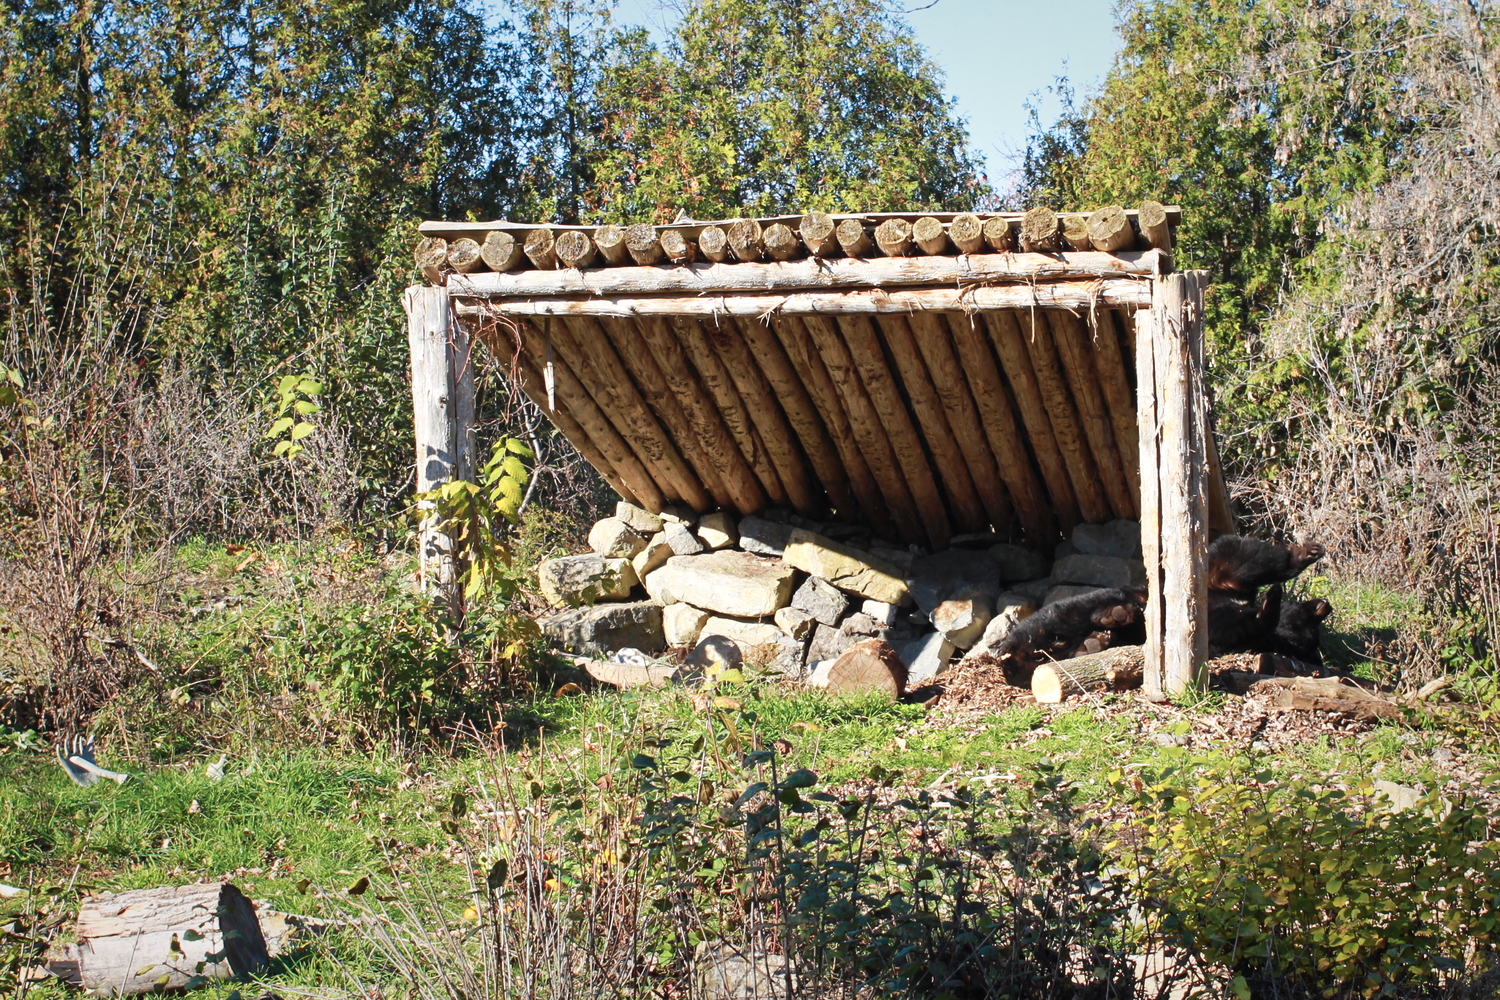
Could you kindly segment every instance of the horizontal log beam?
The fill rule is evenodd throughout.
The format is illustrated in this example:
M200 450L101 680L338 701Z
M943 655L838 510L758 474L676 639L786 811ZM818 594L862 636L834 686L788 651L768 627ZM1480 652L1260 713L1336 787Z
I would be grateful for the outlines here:
M486 272L449 276L448 286L455 294L505 297L526 296L737 293L811 289L882 288L917 285L961 285L974 282L1079 280L1128 276L1147 277L1160 271L1161 251L1149 250L1114 254L1096 252L980 254L957 256L812 259L759 263L699 263L671 266L517 271L504 273Z
M472 300L490 297L468 294L450 284L457 314L466 318L495 311L514 316L677 316L688 317L794 315L838 315L904 313L923 311L964 312L1044 308L1058 308L1081 312L1091 308L1138 307L1150 304L1150 286L1131 278L1089 282L1056 282L1038 285L974 286L963 289L948 288L804 292L788 294L744 294L683 297L675 296L616 296L581 299L547 298L506 298L487 301L488 310Z

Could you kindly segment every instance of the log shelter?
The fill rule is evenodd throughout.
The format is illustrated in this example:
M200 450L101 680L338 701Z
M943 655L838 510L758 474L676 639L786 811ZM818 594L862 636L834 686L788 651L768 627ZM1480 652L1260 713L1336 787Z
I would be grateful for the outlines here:
M420 491L473 473L473 344L481 343L506 362L523 390L622 498L657 513L672 505L750 515L773 508L868 525L877 537L939 551L956 536L988 531L1050 551L1076 524L1139 518L1149 588L1145 681L1148 694L1174 694L1201 683L1207 642L1204 555L1210 535L1235 530L1214 443L1203 377L1202 273L1174 271L1171 250L1180 210L1149 201L1133 211L1111 206L1093 212L824 214L626 227L426 222L415 255L428 284L407 289ZM453 573L447 538L424 531L423 562L442 583Z

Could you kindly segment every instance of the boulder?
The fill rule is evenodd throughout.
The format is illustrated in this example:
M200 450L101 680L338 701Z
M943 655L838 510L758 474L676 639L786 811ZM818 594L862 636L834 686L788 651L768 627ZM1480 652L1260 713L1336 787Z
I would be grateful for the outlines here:
M988 551L995 560L999 571L999 579L1003 582L1025 581L1045 576L1049 573L1049 563L1041 554L1032 549L1018 545L1003 543L990 547Z
M793 594L790 606L806 612L825 625L836 626L849 607L849 602L843 593L828 583L815 577L809 577Z
M692 963L693 995L704 1000L788 1000L798 992L797 976L789 973L789 962L785 957L750 948L741 949L722 941L710 942L706 940L697 944Z
M538 567L539 584L543 595L554 606L573 606L593 603L600 600L615 600L628 598L637 578L630 561L619 558L608 558L595 554L584 554L543 561Z
M696 533L707 549L714 551L734 545L739 540L733 514L721 511L704 515L699 520Z
M967 662L980 656L993 655L995 649L1015 625L1035 611L1035 604L1028 598L1015 592L1007 592L996 599L995 613L986 626L982 635L965 653L963 660Z
M739 546L745 551L762 555L781 556L791 534L795 529L791 525L754 516L749 516L740 520L738 526Z
M871 555L897 568L903 576L909 573L912 563L918 557L908 548L902 548L885 545L873 541L866 549Z
M650 602L606 604L569 610L541 620L538 624L543 634L566 650L583 653L606 654L629 647L651 653L660 653L666 645L662 627L662 607Z
M615 518L623 522L642 535L648 536L661 531L663 524L662 517L626 501L622 500L617 502Z
M718 616L710 616L703 626L702 635L706 637L721 636L732 640L741 646L754 646L778 643L783 636L781 629L773 623Z
M710 614L688 604L679 602L670 604L663 608L662 620L665 639L668 645L674 647L695 645Z
M817 622L816 618L805 611L792 607L777 609L774 619L778 627L788 636L794 639L801 640L808 638L812 633Z
M934 627L959 649L969 649L980 639L993 614L991 599L983 595L951 599L940 604L932 613L931 620Z
M931 682L945 671L954 652L955 646L940 632L933 632L903 645L900 655L907 668L907 684L910 689L915 689Z
M661 531L648 538L644 548L633 557L632 563L637 579L642 581L651 573L665 564L674 552Z
M734 550L726 549L695 556L673 556L662 568L651 574L648 592L667 603L685 601L699 608L735 617L748 618L768 616L790 603L794 570L782 562Z
M857 641L860 637L842 632L838 627L820 623L815 626L807 651L807 658L809 662L835 659Z
M1051 587L1046 593L1042 605L1046 606L1068 598L1090 593L1103 588L1081 585L1073 585L1065 584Z
M857 612L848 616L840 625L840 631L845 635L858 638L875 637L883 637L886 627L872 617L861 612Z
M899 608L894 604L872 600L864 600L861 606L861 613L870 617L880 624L888 627L894 625L897 619Z
M868 639L853 645L834 660L821 663L808 682L832 693L858 693L877 691L887 695L892 700L898 699L907 686L907 667L897 650L888 643L878 639Z
M663 527L663 535L667 543L675 554L680 556L695 555L706 551L702 541L683 524L676 521L665 521Z
M1000 591L998 566L994 558L986 551L950 550L915 560L906 579L907 586L918 607L929 615L947 600L984 595L992 600Z
M842 590L875 600L898 604L904 603L907 597L906 587L895 567L862 551L802 529L797 529L790 536L782 557L788 565L826 581Z
M632 558L645 547L647 538L618 518L609 517L598 521L589 532L588 541L591 549L598 554L607 558Z
M1077 554L1064 557L1054 562L1051 578L1054 584L1089 585L1095 587L1123 587L1131 585L1144 585L1146 580L1144 564L1138 560L1106 556Z
M1078 554L1133 559L1140 559L1142 555L1140 526L1136 520L1121 518L1102 524L1080 524L1073 531L1071 541Z

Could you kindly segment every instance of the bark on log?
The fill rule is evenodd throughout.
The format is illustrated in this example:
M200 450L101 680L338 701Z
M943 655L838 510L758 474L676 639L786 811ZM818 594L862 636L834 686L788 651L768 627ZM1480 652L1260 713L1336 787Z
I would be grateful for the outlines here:
M1247 695L1274 692L1273 707L1286 709L1327 711L1349 715L1365 721L1404 718L1399 706L1381 694L1360 685L1350 678L1338 677L1284 677L1240 671L1226 671L1215 676L1220 685L1233 692Z
M511 233L503 231L490 231L485 237L481 246L481 256L492 271L499 272L509 271L519 267L524 257L523 247Z
M1069 697L1095 691L1122 691L1140 688L1145 654L1141 646L1121 646L1074 658L1038 666L1032 675L1031 690L1037 702L1044 704L1057 704Z
M918 219L912 226L912 238L925 254L934 256L948 253L953 248L941 222L935 218L928 216Z
M212 884L103 893L81 903L77 925L77 952L81 984L86 990L103 995L132 995L196 985L202 980L252 976L268 968L270 960L253 904L233 884Z
M949 225L948 236L960 253L969 254L980 252L985 247L984 225L976 214L964 213L955 217Z
M484 268L484 262L480 252L480 244L474 240L469 238L461 238L449 244L447 255L447 263L455 271L462 274L467 274Z
M878 691L888 695L894 701L904 693L908 674L906 666L895 649L883 640L871 639L856 643L829 665L814 674L809 683L835 694L846 694Z
M698 239L698 246L701 253L710 261L716 263L724 263L731 259L731 252L727 235L723 228L716 226L708 226L700 231Z
M698 258L698 247L686 234L679 230L667 229L660 234L660 243L667 257L676 264L691 264Z
M1062 250L1062 238L1059 218L1055 212L1042 206L1037 206L1027 211L1022 219L1019 232L1019 246L1023 251L1048 253Z
M1011 221L1001 217L993 217L985 221L983 228L985 242L992 249L998 252L1007 253L1016 247L1015 235L1012 231Z
M1081 423L1105 495L1116 517L1135 519L1138 515L1135 497L1115 441L1114 430L1104 397L1100 377L1083 320L1067 312L1056 310L1047 313L1052 335Z
M1092 249L1092 245L1089 235L1086 216L1069 215L1062 218L1063 236L1073 251L1087 251Z
M1164 207L1159 202L1147 201L1138 209L1137 218L1141 235L1153 248L1167 251L1171 251L1171 237L1167 213Z
M960 441L949 423L943 406L906 317L894 315L880 317L879 325L901 383L921 430L921 437L931 455L939 483L948 499L948 510L961 531L969 533L984 530L990 521L964 458L965 452L984 448L985 444L981 437ZM1003 530L1006 521L995 521L996 530Z
M626 248L630 257L637 265L646 266L658 264L665 254L654 226L639 223L626 227Z
M766 228L762 236L762 244L766 254L776 261L783 262L791 260L801 255L802 245L791 229L782 223L775 223Z
M448 244L444 238L424 238L417 246L414 253L414 259L416 266L430 284L440 286L443 282L442 270L446 264Z
M1087 224L1089 238L1094 248L1108 252L1133 249L1136 242L1135 234L1130 221L1124 210L1117 206L1107 206L1094 212L1088 217Z
M902 257L908 254L912 246L912 225L903 219L888 219L879 224L875 231L875 242L883 254L888 257Z
M762 230L759 222L751 219L740 219L731 224L727 231L728 243L736 260L743 262L754 262L760 260L762 255Z
M595 231L593 240L599 252L610 266L622 266L630 259L626 241L626 233L622 227L610 224L601 226Z
M1090 333L1093 355L1117 448L1135 507L1140 510L1140 482L1139 447L1135 405L1126 358L1122 355L1121 342L1116 326L1119 316L1112 310L1100 310L1091 313Z
M527 234L523 247L525 255L538 270L555 270L559 264L555 251L555 236L550 229L536 229Z
M991 449L1010 497L1021 514L1022 522L1033 541L1050 545L1057 531L1042 481L1033 466L1013 410L1010 396L978 317L949 312L945 318ZM1075 509L1068 529L1076 519Z
M901 473L906 479L922 519L925 533L935 550L947 548L952 534L949 518L936 484L929 460L888 367L873 325L866 316L840 317L838 323L861 379L898 460Z
M556 255L564 266L575 269L582 269L592 264L596 255L596 248L591 238L581 231L569 230L557 235L554 248Z
M873 244L865 225L858 219L846 219L839 222L836 231L836 236L843 251L850 258L858 259L867 256Z
M816 257L824 258L833 256L840 251L837 235L837 225L827 213L812 210L801 219L798 232L809 253Z
M1295 690L1282 690L1273 701L1273 707L1285 709L1323 711L1347 715L1362 721L1374 721L1379 719L1400 720L1405 716L1398 706L1387 702L1343 697L1325 697L1305 694Z

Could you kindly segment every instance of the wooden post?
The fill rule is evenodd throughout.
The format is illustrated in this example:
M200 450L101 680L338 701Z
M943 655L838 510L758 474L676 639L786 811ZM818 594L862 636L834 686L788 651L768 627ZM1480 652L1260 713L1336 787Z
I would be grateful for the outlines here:
M475 394L472 343L468 333L452 320L446 287L415 286L407 289L402 301L408 316L416 453L416 490L421 494L453 479L472 479L474 466L473 437ZM425 589L436 589L446 594L456 613L459 607L453 539L437 529L428 516L419 527L419 554L421 579Z
M1205 555L1208 539L1208 462L1206 398L1203 387L1202 271L1164 275L1154 279L1152 307L1139 315L1136 353L1141 487L1142 542L1150 593L1147 610L1147 636L1144 686L1148 696L1160 698L1202 687L1207 648Z

